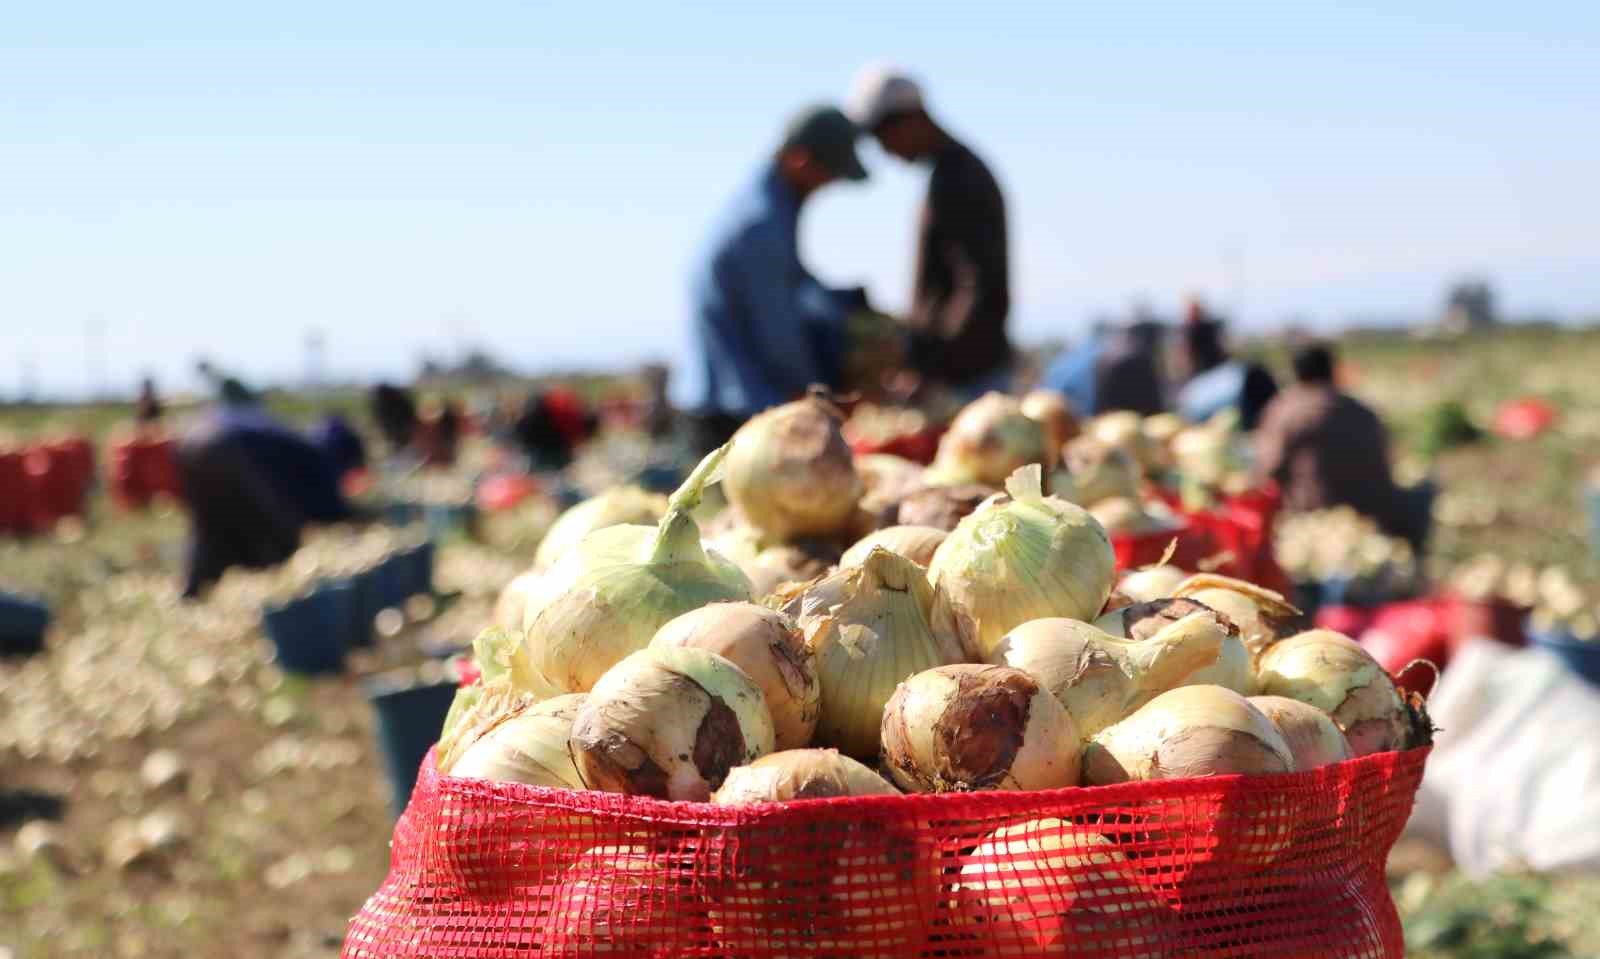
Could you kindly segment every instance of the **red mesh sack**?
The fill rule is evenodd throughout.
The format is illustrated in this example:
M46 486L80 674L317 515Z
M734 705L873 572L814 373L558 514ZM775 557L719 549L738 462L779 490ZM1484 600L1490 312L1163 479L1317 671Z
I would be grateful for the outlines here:
M743 807L682 803L439 776L427 756L407 810L394 828L390 875L353 920L342 951L345 958L487 959L560 956L872 957L1173 956L1402 957L1402 930L1384 878L1385 861L1411 810L1428 750L1371 755L1318 770L1267 777L1221 777L1042 791L821 799Z

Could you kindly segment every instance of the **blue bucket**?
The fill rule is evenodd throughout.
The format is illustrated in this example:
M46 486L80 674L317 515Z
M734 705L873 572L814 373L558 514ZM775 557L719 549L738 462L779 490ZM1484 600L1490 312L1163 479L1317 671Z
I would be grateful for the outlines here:
M342 672L344 661L344 637L334 629L333 601L331 596L313 593L279 606L268 606L263 609L262 622L264 630L276 648L278 665L285 671L310 675Z
M361 599L357 585L352 579L334 579L322 582L316 588L313 595L327 617L328 627L334 634L340 637L347 648L371 645L372 639L369 620L362 620Z
M418 683L410 671L376 675L365 683L366 693L375 710L377 721L376 733L391 791L391 807L396 817L403 811L414 788L420 765L428 750L437 740L458 688L455 682Z
M1549 631L1538 629L1530 621L1526 631L1531 644L1552 654L1562 661L1568 668L1596 686L1600 686L1600 641L1581 641L1562 631Z
M428 540L396 554L395 559L401 570L400 575L407 597L421 594L432 594L433 567L435 554L434 543Z
M50 619L50 611L46 604L37 600L9 594L0 594L0 656L24 656L36 654L44 649L44 639Z

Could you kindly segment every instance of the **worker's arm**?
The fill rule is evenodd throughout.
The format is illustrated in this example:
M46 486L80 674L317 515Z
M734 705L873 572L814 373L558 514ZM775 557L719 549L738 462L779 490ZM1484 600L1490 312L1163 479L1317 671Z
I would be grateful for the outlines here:
M810 384L832 382L834 371L824 367L825 357L834 354L843 338L844 300L824 289L800 267L791 245L780 228L762 225L747 232L735 253L725 260L723 268L750 321L745 343L749 355L740 358L770 390L769 402L781 402L803 394Z

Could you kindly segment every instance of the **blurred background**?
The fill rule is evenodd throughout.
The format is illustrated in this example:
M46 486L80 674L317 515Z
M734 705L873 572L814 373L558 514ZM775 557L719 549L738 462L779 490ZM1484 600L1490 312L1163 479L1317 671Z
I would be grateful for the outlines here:
M1600 461L1600 248L1595 242L1600 9L1586 3L1040 8L1030 4L855 6L824 1L800 7L588 8L491 1L458 10L420 4L37 3L0 17L0 538L0 956L336 956L347 921L385 875L393 813L416 766L406 722L455 687L457 661L563 509L626 482L668 492L703 445L698 416L754 412L709 404L704 273L740 194L774 162L801 107L850 101L862 66L887 58L914 78L943 131L981 156L1005 199L1012 389L1093 387L1074 415L1181 412L1197 323L1287 392L1308 344L1331 343L1337 390L1382 420L1372 446L1422 531L1337 496L1297 503L1290 468L1265 476L1256 424L1225 423L1239 481L1184 486L1181 464L1167 464L1180 511L1223 511L1253 478L1283 486L1262 550L1308 619L1360 636L1395 669L1419 657L1446 664L1477 638L1556 647L1588 718L1598 716ZM1524 738L1444 762L1390 868L1412 953L1423 957L1600 955L1600 925L1586 906L1600 890L1600 813L1547 774L1563 762L1600 764L1581 724L1558 751L1527 717ZM856 148L870 176L801 195L796 255L823 288L849 290L865 316L900 320L918 311L917 247L930 163L904 163L864 135ZM855 331L838 379L853 448L926 459L968 394ZM1143 323L1158 332L1138 350L1150 374L1149 406L1114 402L1104 364L1071 374L1073 353ZM1538 809L1472 805L1509 754L1508 779L1553 800ZM295 644L338 631L337 654Z

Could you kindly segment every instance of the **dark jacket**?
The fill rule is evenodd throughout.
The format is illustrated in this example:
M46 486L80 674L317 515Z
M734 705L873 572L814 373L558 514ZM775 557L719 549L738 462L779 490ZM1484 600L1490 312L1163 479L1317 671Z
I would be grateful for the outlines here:
M909 317L912 363L927 378L957 385L993 374L1012 360L1012 349L1006 331L1009 302L1007 223L1003 198L997 181L982 161L964 145L951 140L934 158L918 236L912 308Z

